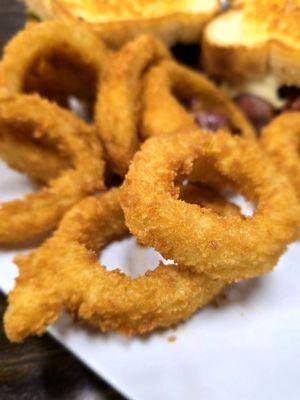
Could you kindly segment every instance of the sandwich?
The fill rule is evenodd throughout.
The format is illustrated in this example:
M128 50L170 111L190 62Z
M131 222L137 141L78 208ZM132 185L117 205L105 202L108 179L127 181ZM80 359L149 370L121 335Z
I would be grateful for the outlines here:
M179 43L195 43L199 41L204 24L214 17L220 9L220 4L218 0L113 0L24 0L30 12L42 20L57 18L79 20L92 26L110 47L117 48L132 39L143 33L153 34L169 46Z
M234 1L232 8L216 18L206 26L203 35L202 61L204 68L208 75L219 81L223 88L249 113L255 114L255 110L262 115L257 117L266 121L259 121L263 126L269 121L271 117L285 110L300 110L300 28L299 24L300 16L300 0L247 0L247 1Z

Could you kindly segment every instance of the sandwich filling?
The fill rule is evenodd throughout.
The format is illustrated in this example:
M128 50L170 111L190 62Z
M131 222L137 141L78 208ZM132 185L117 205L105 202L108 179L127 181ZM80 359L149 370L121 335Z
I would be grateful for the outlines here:
M226 83L222 83L221 87L235 102L255 128L258 133L274 118L281 113L289 111L300 111L300 88L294 86L280 85L280 84L273 75L267 75L266 77L260 80L252 81L235 86Z

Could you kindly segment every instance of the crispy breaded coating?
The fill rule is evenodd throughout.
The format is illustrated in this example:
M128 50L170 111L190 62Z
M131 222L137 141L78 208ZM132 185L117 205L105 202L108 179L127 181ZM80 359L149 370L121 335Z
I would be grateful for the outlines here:
M55 105L37 96L29 95L20 95L10 98L0 99L0 136L5 138L16 135L25 142L41 138L54 144L71 160L70 165L38 192L27 195L24 199L3 203L0 208L0 244L8 244L22 242L32 239L55 228L66 211L83 198L104 188L104 165L101 145L93 128L77 117Z
M264 150L270 155L276 166L288 176L295 189L299 199L300 199L300 158L299 154L300 144L300 113L296 112L286 112L273 120L264 130L261 137L261 144Z
M204 75L190 69L171 60L165 60L150 69L146 75L143 83L142 100L142 108L143 112L141 120L141 133L143 138L168 134L188 129L196 129L197 125L191 113L184 107L183 103L187 103L193 99L199 101L205 111L212 111L217 112L228 117L233 129L237 134L251 139L255 139L256 135L253 128L241 111L225 93Z
M192 271L205 272L212 276L231 281L254 277L270 271L275 265L289 243L295 239L300 210L298 201L294 191L287 178L277 170L269 159L254 142L222 132L213 135L196 130L175 135L150 138L135 156L122 188L121 202L125 215L126 223L131 233L135 235L142 244L153 247L166 258L188 266ZM194 168L194 179L207 183L223 182L224 186L229 186L256 203L256 209L253 216L220 216L211 210L178 200L178 190L174 183L181 177L187 178Z
M50 323L54 322L64 309L104 331L115 331L126 335L143 334L158 328L165 328L183 321L207 302L223 288L224 282L212 279L207 274L193 274L183 266L162 264L155 270L135 279L130 278L118 270L108 271L98 263L98 252L112 241L122 238L128 234L119 200L119 189L114 189L101 196L87 198L77 205L66 215L54 236L39 249L26 256L19 256L15 260L21 271L15 289L9 294L9 306L4 317L6 334L11 341L20 342L29 335L42 334Z
M87 70L91 70L96 74L98 83L100 82L102 72L108 60L108 52L105 46L99 37L91 30L83 25L68 21L47 21L42 23L27 26L14 37L5 47L3 57L0 64L0 93L6 95L12 95L24 92L24 87L27 76L34 65L43 60L45 61L56 56L60 59L65 61L71 64L85 66ZM77 86L80 79L76 80L67 83L73 85ZM60 86L64 86L64 82L60 81ZM75 78L72 74L70 78Z
M158 63L163 59L170 57L170 54L160 41L151 36L144 35L129 43L111 57L110 62L105 70L99 96L100 100L97 105L96 112L96 122L105 150L108 163L114 172L124 176L127 171L131 160L134 154L139 148L140 144L139 131L139 125L140 113L142 112L141 105L142 80L146 70Z

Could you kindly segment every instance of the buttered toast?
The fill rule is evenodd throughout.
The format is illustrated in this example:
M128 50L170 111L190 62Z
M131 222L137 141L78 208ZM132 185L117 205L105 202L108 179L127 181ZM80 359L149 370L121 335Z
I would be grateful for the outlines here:
M300 86L300 1L286 0L263 0L259 1L249 0L244 2L238 2L238 6L226 12L208 24L203 35L203 63L207 72L213 77L233 83L243 82L252 79L258 79L271 73L280 84Z

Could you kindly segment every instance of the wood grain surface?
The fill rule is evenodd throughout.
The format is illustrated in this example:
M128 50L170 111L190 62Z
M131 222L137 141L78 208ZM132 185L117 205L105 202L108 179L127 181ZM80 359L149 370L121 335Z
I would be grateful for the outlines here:
M120 400L124 399L103 381L88 370L71 355L47 335L41 338L28 339L23 345L11 345L4 335L2 323L0 329L0 400L98 400ZM21 2L14 0L0 0L0 43L1 49L8 39L19 29L24 25L25 15ZM6 304L5 297L0 294L0 314L2 317Z

